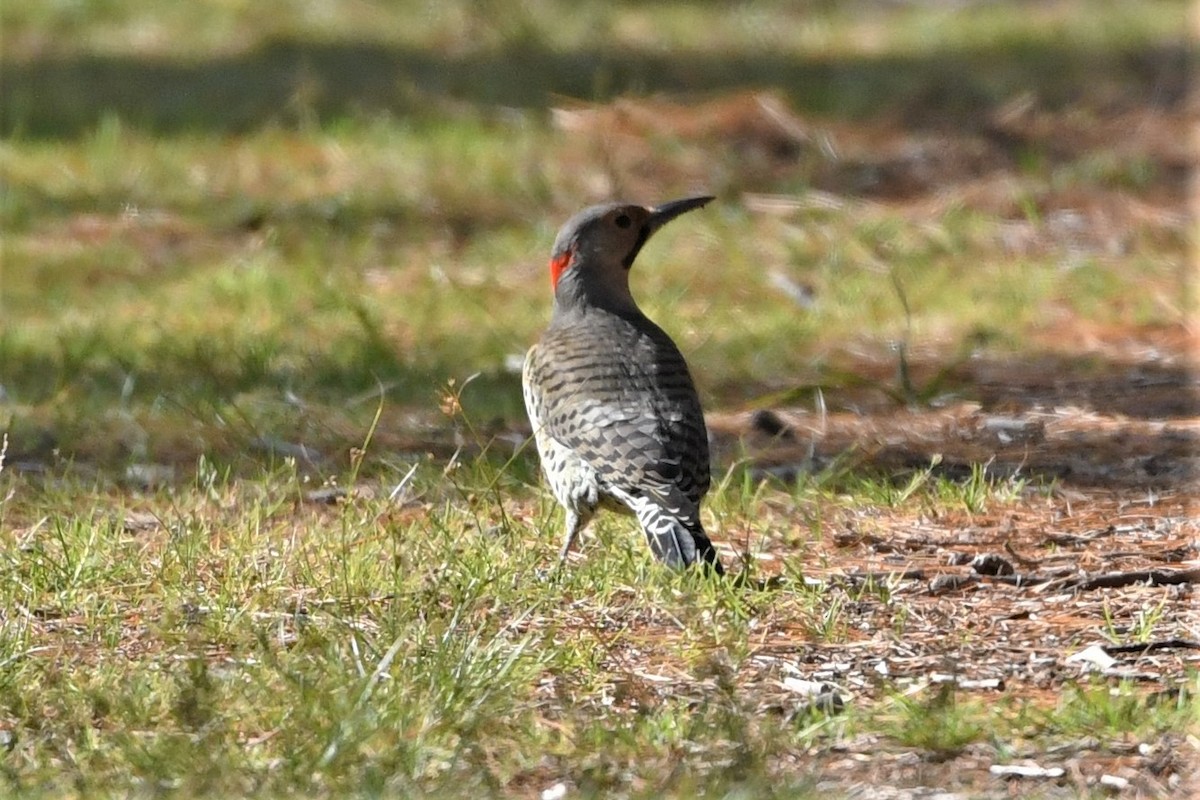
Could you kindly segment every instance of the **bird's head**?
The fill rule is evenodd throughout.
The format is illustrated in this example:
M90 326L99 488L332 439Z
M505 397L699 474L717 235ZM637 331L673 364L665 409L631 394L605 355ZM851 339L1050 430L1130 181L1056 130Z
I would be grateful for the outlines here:
M652 207L621 203L612 203L589 207L573 216L562 226L555 240L550 262L550 275L556 298L561 304L578 300L620 306L634 306L628 285L628 273L636 257L650 236L671 220L686 212L703 206L714 198L710 196L698 196L668 202Z

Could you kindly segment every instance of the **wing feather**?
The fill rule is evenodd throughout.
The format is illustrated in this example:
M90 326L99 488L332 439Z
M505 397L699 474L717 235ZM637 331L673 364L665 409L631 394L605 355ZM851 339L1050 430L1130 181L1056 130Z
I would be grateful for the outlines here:
M647 491L678 504L679 493L696 504L707 491L711 480L707 433L694 385L683 357L668 336L643 316L640 325L613 314L595 314L583 324L551 326L540 343L531 349L525 364L526 403L536 426L591 465L601 482L625 492Z

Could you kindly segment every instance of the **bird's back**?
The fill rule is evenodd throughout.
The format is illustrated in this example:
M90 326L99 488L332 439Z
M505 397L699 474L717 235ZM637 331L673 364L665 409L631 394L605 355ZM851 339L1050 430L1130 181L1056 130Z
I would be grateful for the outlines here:
M624 491L672 487L697 504L708 490L711 481L707 433L699 400L684 358L668 335L643 315L593 309L557 316L529 355L526 370L527 389L534 397L542 430L595 468L601 481Z

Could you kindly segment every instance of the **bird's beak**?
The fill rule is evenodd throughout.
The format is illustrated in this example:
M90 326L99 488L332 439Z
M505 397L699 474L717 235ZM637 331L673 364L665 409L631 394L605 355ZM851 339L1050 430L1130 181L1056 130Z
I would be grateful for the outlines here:
M643 225L637 241L623 263L626 269L630 269L634 260L649 237L667 223L684 213L704 206L715 198L712 196L696 196L667 202L655 207L649 208L649 216Z
M650 215L646 223L647 237L670 221L684 213L702 207L715 198L711 196L696 196L667 202L650 209Z

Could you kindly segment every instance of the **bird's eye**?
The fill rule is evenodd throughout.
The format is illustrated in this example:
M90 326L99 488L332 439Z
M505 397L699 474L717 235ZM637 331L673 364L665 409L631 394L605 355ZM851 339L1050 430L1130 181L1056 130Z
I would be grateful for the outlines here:
M629 228L631 224L631 220L629 216L625 214L621 214L616 217L614 221L617 226L622 229Z

